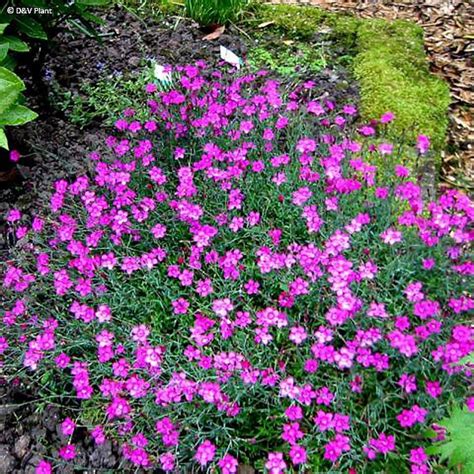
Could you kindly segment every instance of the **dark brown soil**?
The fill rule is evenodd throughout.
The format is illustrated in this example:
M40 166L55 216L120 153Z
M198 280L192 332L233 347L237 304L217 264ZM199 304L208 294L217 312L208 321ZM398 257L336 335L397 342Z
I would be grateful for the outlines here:
M65 410L53 405L46 406L40 413L34 398L26 396L24 391L0 386L0 474L34 474L36 466L41 459L50 457L57 458L57 448L67 443L68 439L61 432L60 425L65 416ZM95 445L92 439L87 433L85 429L77 428L71 442L76 443L77 455L73 463L61 465L55 472L67 474L74 472L74 468L88 467L88 472L103 472L114 469L127 469L120 465L118 449L108 441L99 446Z

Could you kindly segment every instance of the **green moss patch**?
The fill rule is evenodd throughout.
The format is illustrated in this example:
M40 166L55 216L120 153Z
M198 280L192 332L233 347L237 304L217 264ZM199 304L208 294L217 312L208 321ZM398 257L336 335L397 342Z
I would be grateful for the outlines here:
M391 138L405 137L406 143L413 143L418 134L425 134L431 137L434 148L443 149L448 123L449 89L446 82L430 73L423 45L423 30L413 23L406 21L388 22L384 20L358 19L349 15L330 12L314 7L303 7L292 5L256 5L254 9L254 24L272 21L271 27L276 29L290 39L311 41L319 31L325 31L334 40L344 47L346 52L354 58L353 65L355 76L360 81L361 95L361 116L366 120L380 117L384 112L391 111L396 115L396 119L387 130Z
M391 111L396 115L396 119L389 129L390 136L404 135L408 142L413 142L420 133L430 136L434 147L440 149L444 144L448 123L447 111L450 102L449 89L446 83L429 72L423 45L423 30L413 23L404 21L386 22L382 20L366 20L359 25L357 41L358 51L354 63L354 72L360 83L362 115L366 118L376 118L386 111Z

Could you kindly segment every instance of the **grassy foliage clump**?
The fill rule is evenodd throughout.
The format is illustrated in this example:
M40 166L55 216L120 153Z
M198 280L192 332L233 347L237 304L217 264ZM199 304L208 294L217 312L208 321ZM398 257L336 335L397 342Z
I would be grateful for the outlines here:
M315 73L326 67L327 63L323 50L303 43L297 43L299 44L286 46L284 45L277 48L271 48L258 47L250 50L247 58L248 62L252 69L256 69L263 68L274 71L283 76L294 76L300 72Z
M217 25L224 25L239 18L248 2L248 0L185 0L185 6L186 14L201 25L204 26Z
M362 113L366 117L377 117L385 111L390 110L396 115L397 119L391 131L392 135L403 134L408 141L413 141L418 134L425 134L430 136L436 149L443 146L448 124L447 110L450 102L448 86L444 81L430 74L423 47L423 33L421 28L412 23L404 21L386 22L382 20L368 20L361 23L358 30L358 52L354 64L355 75L360 82L361 90Z

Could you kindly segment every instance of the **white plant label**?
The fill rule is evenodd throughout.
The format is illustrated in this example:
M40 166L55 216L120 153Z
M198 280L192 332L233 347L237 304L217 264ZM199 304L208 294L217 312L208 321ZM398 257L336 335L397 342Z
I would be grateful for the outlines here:
M170 83L172 80L172 76L170 72L165 72L165 67L159 64L156 64L154 68L154 74L155 78L164 83Z
M240 58L234 53L228 49L221 45L220 48L220 53L221 59L228 63L237 67L237 69L240 69L242 62L241 58Z

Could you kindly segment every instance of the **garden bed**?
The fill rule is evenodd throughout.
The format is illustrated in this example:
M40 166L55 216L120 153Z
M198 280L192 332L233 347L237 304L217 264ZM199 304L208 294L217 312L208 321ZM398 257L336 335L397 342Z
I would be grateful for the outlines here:
M189 20L172 18L167 20L142 20L122 11L111 11L106 18L106 25L102 28L103 44L99 45L93 40L75 42L67 32L58 38L58 47L47 57L43 72L43 81L40 88L34 78L30 78L31 104L44 112L39 120L17 131L14 139L20 147L27 145L25 156L17 168L16 179L20 180L17 184L8 181L6 188L2 190L2 200L10 207L13 204L32 217L44 214L53 194L53 201L62 202L62 191L50 189L54 180L65 179L66 187L73 183L78 191L72 191L73 195L82 193L84 182L77 177L84 175L90 179L101 174L95 168L94 161L87 158L89 151L102 148L112 168L117 165L117 169L127 170L126 159L122 165L120 159L123 152L108 137L114 125L120 130L118 133L131 133L125 137L137 145L136 156L144 158L140 147L146 147L144 142L138 144L135 141L135 132L132 129L134 123L129 111L118 122L119 115L124 109L136 108L138 116L146 114L145 104L148 96L145 92L145 85L153 79L153 65L150 63L153 58L159 64L188 64L204 58L210 69L200 67L198 73L192 68L177 72L177 75L188 75L190 81L202 75L204 81L213 80L215 70L223 71L222 87L236 76L225 72L226 68L219 62L219 46L223 44L241 57L247 58L256 72L263 65L273 69L267 78L280 80L283 104L289 99L289 108L286 111L304 104L317 117L322 114L324 118L321 119L306 115L306 120L300 122L296 113L294 119L296 126L275 139L268 129L260 130L259 123L245 125L239 133L229 132L229 142L222 141L221 146L231 146L240 138L240 134L255 133L251 131L255 125L264 135L258 151L269 161L272 147L292 156L291 160L280 156L281 162L272 166L286 168L289 162L301 160L300 181L308 182L315 193L319 193L314 206L305 206L303 220L307 223L300 226L296 223L301 218L295 210L311 198L310 188L290 189L276 193L265 186L269 184L258 178L243 178L242 186L249 186L248 201L258 208L268 220L261 234L251 229L255 224L248 224L249 229L243 231L238 210L228 228L222 214L216 214L227 198L226 192L232 184L232 179L229 180L227 188L209 187L196 171L196 179L199 181L199 198L204 199L203 206L209 206L206 211L217 220L220 234L226 237L219 239L217 248L225 261L229 257L229 268L221 260L212 261L212 255L206 265L217 263L223 271L223 276L217 273L214 275L218 294L223 298L215 300L211 306L210 301L205 302L204 283L198 292L203 299L202 301L186 293L188 285L184 274L174 275L181 281L182 288L165 280L161 271L151 276L153 272L141 274L142 269L123 267L124 274L114 270L105 275L96 275L99 281L97 295L101 295L101 289L110 283L111 296L105 295L104 301L113 308L114 314L128 314L118 325L107 325L108 319L101 313L106 327L115 331L124 348L117 348L117 354L130 350L130 334L125 331L132 330L137 352L142 346L155 351L161 365L161 351L169 338L172 339L171 355L166 355L166 363L162 364L170 387L176 382L173 372L181 364L186 368L179 377L196 369L193 359L200 360L201 366L197 370L205 370L198 377L205 377L197 385L188 409L198 406L206 416L205 425L210 427L206 437L198 433L201 415L189 418L185 410L178 403L175 413L166 410L166 402L158 408L151 401L146 410L132 395L134 407L141 418L143 414L152 414L161 420L165 412L180 419L159 434L160 439L179 431L184 440L182 448L188 457L176 454L186 471L199 470L198 463L204 468L214 458L216 447L213 442L223 438L228 444L227 451L218 443L220 462L226 460L218 466L231 466L227 472L234 472L234 456L227 457L227 452L237 455L244 466L250 473L254 467L261 471L266 467L270 469L273 467L277 473L283 464L283 454L279 450L287 452L290 449L291 462L296 466L306 461L299 461L307 455L296 442L307 434L318 439L320 444L326 443L325 455L308 444L310 470L343 466L344 469L352 466L351 461L345 454L348 450L349 438L342 434L349 430L348 419L343 413L344 410L352 412L350 418L367 438L364 446L358 434L353 440L359 446L358 462L375 469L387 465L385 455L395 449L382 432L382 426L377 424L383 410L372 391L380 388L374 384L362 398L353 395L358 392L358 386L363 383L356 378L351 383L357 386L347 396L355 396L354 406L338 405L342 412L334 414L341 423L335 428L334 422L329 428L323 426L324 416L334 415L317 412L319 430L310 435L309 425L303 427L304 432L299 433L299 423L292 423L292 427L288 421L295 421L301 418L297 410L288 408L284 435L280 437L278 431L285 422L283 414L276 409L275 403L284 401L297 400L304 407L308 405L303 396L304 386L293 386L286 373L286 364L292 377L305 379L301 376L305 371L309 380L317 370L318 359L332 377L329 389L326 387L320 389L324 392L314 392L311 397L316 398L321 409L331 405L333 390L338 393L338 387L348 383L339 372L351 366L355 353L350 361L343 358L361 342L352 332L354 328L339 333L338 327L356 315L328 313L324 316L316 303L322 290L329 302L330 285L319 287L316 283L311 298L305 298L306 290L300 292L297 287L308 287L302 279L291 280L296 274L282 276L279 285L277 279L281 277L264 277L261 284L268 285L268 293L264 296L281 308L288 308L278 313L281 323L256 323L262 326L254 333L246 330L245 314L236 315L243 321L234 324L231 332L235 331L238 340L234 346L232 343L232 335L224 336L229 329L224 321L229 313L234 309L233 304L252 307L260 319L270 318L271 306L263 310L264 300L252 294L258 294L258 289L254 291L245 287L245 291L236 287L234 283L241 271L246 272L253 267L249 244L259 242L260 260L257 266L260 268L261 276L255 267L248 275L261 277L264 273L278 271L280 255L277 252L282 234L285 245L295 244L285 257L289 263L288 271L294 265L292 259L304 257L298 255L300 242L306 242L306 233L317 235L316 242L321 245L335 245L335 255L339 261L333 264L348 263L338 246L336 237L333 244L324 243L331 233L325 229L325 236L317 234L326 218L330 229L338 229L343 224L342 217L337 216L339 193L342 207L350 209L346 217L353 219L346 229L348 234L358 235L362 227L368 225L367 215L373 211L376 224L370 224L370 231L362 230L361 237L355 237L354 245L357 247L354 264L368 256L379 259L384 280L376 290L389 299L386 306L394 318L394 324L399 330L397 333L391 323L385 326L384 318L388 317L384 303L370 304L370 317L379 323L375 324L374 331L381 331L385 338L385 345L370 361L362 364L361 371L372 365L376 372L387 370L388 353L398 375L402 375L398 382L390 375L385 375L384 388L398 410L409 406L399 401L411 399L412 381L404 371L407 370L406 360L418 351L415 345L415 336L403 333L409 326L404 316L395 316L400 310L411 311L410 305L402 298L402 290L409 293L408 300L412 302L422 301L427 304L415 310L418 319L432 318L433 324L428 329L417 320L416 343L423 347L424 356L429 357L429 341L424 345L424 335L430 340L430 335L439 333L437 323L440 309L435 301L424 298L419 287L407 290L408 275L416 274L426 287L428 293L432 298L440 298L444 314L454 309L457 315L466 311L472 300L455 292L465 284L464 271L469 272L469 264L464 261L462 244L455 251L451 250L450 261L444 262L441 245L430 251L429 237L423 234L422 224L418 222L421 240L428 246L425 249L413 232L408 230L404 236L411 244L398 250L397 244L402 241L402 233L383 226L384 219L394 223L401 209L393 209L390 201L384 205L388 188L377 188L374 198L370 182L372 170L369 170L375 163L383 171L381 180L389 178L390 184L406 210L409 207L416 211L418 204L419 188L411 182L404 183L408 171L403 166L393 170L394 163L411 155L414 164L415 156L419 160L426 156L427 144L423 140L418 142L418 153L408 149L404 143L397 150L387 143L387 135L382 132L387 123L391 122L391 116L383 115L382 122L360 129L360 122L356 125L354 115L358 104L359 90L348 71L348 66L356 55L355 49L357 41L362 41L365 36L354 36L351 22L343 23L344 41L341 41L338 28L341 26L333 23L330 31L324 29L324 22L315 34L301 38L302 29L289 38L284 31L284 25L266 24L268 21L253 25L250 37L237 28L229 27L215 42L203 40L205 33ZM60 472L72 472L72 465L89 468L124 469L122 454L137 466L147 467L160 464L165 469L171 459L159 459L155 453L161 440L134 438L133 447L119 449L109 441L105 444L96 445L81 423L90 424L92 421L102 419L106 405L104 402L84 397L83 410L77 410L78 405L60 397L56 400L61 402L58 407L48 406L41 416L31 412L32 402L39 393L35 391L26 398L24 385L18 394L16 391L6 391L6 407L2 409L4 436L0 440L0 472L2 467L9 472L32 472L39 459L37 455L45 455L48 460L51 454L57 459L57 445L72 442L76 446L76 460L61 465ZM178 211L184 214L177 219L163 208L154 218L163 219L172 227L178 238L167 240L172 261L176 260L176 266L189 264L198 274L200 268L192 257L197 248L187 234L188 229L196 240L194 225L200 225L187 215L188 210ZM71 349L71 355L81 361L81 350L76 344L83 333L95 334L99 327L86 320L88 317L79 306L73 319L65 302L67 298L56 297L50 311L60 322L61 345ZM213 337L219 340L217 349L224 351L218 354L225 358L228 350L242 350L246 357L238 362L239 367L231 370L216 368L216 374L209 378L209 383L221 382L224 392L215 386L206 388L206 363L213 360L212 350L209 355L198 355L190 349L180 353L184 349L173 335L180 334L187 339L186 333L194 323L192 337L205 352ZM311 346L315 359L307 359L303 369L302 360L311 355L300 353L299 345L318 328L316 323L330 326L337 336L337 344L329 345L341 357L332 360ZM425 380L425 368L411 367L431 397L436 400L442 393L452 389L459 402L464 394L461 369L452 370L453 379L436 368L440 381ZM168 150L159 157L159 164L172 180L175 179L174 173L178 165L174 165L173 156L167 147L187 144L191 147L190 163L198 166L197 154L203 150L211 154L199 140L180 143L178 133L176 137L163 138L160 150ZM339 149L325 147L331 143L330 133L338 139L340 130L345 139L348 154L354 154L354 163L344 163L350 169L353 168L355 173L346 179L334 180L333 174L338 165L334 164L334 170L329 163L325 163L325 152L337 161L339 158ZM403 429L395 430L403 440L405 451L402 456L407 457L409 448L418 449L410 435L405 438L404 428L424 422L428 411L414 405L397 416ZM459 358L473 348L468 343L469 336L467 327L451 332L452 322L446 322L446 328L436 343L458 344ZM47 390L58 395L72 388L70 383L62 387L64 381L55 378L55 369L49 368L42 372L40 396L43 398ZM424 395L415 395L416 402L430 406L429 418L432 423L447 414L447 397L438 403ZM315 144L303 132L312 133L313 127L318 130L318 143L325 151L315 155L321 160L320 174L326 177L325 184L304 165L312 162ZM116 419L122 416L114 412L117 407L110 408L123 399L113 397L113 403L106 408L111 418L105 426L111 439L126 438L126 430L121 432L120 423ZM18 246L11 249L13 258L28 263L28 245L44 246L34 235L29 234L26 239L20 239ZM378 270L372 266L362 272L367 275L360 278L351 273L341 284L349 286L354 279L361 283L363 297L375 291L371 281L373 276L366 276ZM262 382L262 387L268 387L260 393L255 382L244 382L250 386L243 386L241 381L225 383L236 375L233 372L242 371L243 381L246 377L251 380L254 375L246 371L253 366L260 376L268 377L268 382ZM141 244L135 244L132 237L137 234L130 232L130 239L122 256L133 267L136 255L141 255ZM188 176L186 169L177 174L181 183L175 192L188 197L194 196L193 183L185 178ZM451 201L443 202L448 210L469 213L468 206L462 197L451 195ZM164 184L162 171L151 171L151 181L133 188L140 193L158 184ZM263 361L273 364L272 367L260 367L246 341L255 336L256 347L261 351ZM60 432L64 430L63 419L68 415L80 422L71 438ZM145 322L152 328L152 338L154 346L148 347L147 336L137 336L137 324ZM465 218L460 216L456 222L453 221L453 231L462 243L468 239L464 234ZM242 403L242 407L249 419L238 418L232 421L236 414L232 414L235 407L231 405L227 394ZM274 383L269 380L274 378L290 385L280 388L279 402L277 396L263 394ZM270 86L258 89L269 103L274 100L278 103L280 95ZM359 163L357 139L365 134L367 137L362 146L371 163ZM233 262L232 249L236 240L244 252L241 266ZM138 367L151 385L159 374L146 365ZM184 299L189 298L196 307L207 315L196 315L195 321L187 313L188 302ZM423 473L424 453L411 454L411 460ZM13 231L5 232L4 251L17 240ZM453 284L439 292L440 278L445 278L445 272L448 272ZM289 342L281 329L287 326L287 311L290 315L290 320L293 327ZM135 184L147 174L149 163L143 160L143 168L133 179ZM100 367L96 367L90 358L94 378L106 382ZM433 222L425 222L444 237L445 233L434 215ZM141 433L149 434L146 418L136 420ZM208 246L207 239L213 240L214 231L206 226L207 237L199 236L207 242L197 246L199 248ZM44 291L51 281L44 280L35 290L42 300ZM266 346L272 339L268 331L273 325L279 328L267 354ZM403 261L408 270L404 273L393 267L390 261ZM357 214L350 206L354 195L361 211L367 211L367 214ZM315 284L313 271L302 265L303 275ZM265 255L277 266L268 272L264 268ZM219 321L221 334L204 334ZM429 271L435 256L443 267L430 273ZM322 206L325 198L324 219L321 221L315 206ZM61 328L68 317L71 318L71 334ZM222 159L215 155L216 162L229 162L229 168L235 170L230 157ZM139 303L139 296L132 297L125 303L121 295L141 295L146 303ZM272 182L284 186L286 176L275 176ZM361 419L381 436L378 437L361 426ZM165 288L163 295L147 298L157 288ZM247 390L256 400L261 412L254 409L251 398L247 399ZM336 429L336 437L330 441L323 432ZM76 288L83 298L81 301L91 304L87 296L91 294ZM165 398L169 386L156 385L153 390L162 391ZM168 198L158 190L156 197L158 205ZM297 179L293 183L295 169L288 166L288 173L292 184L298 183ZM87 345L92 342L94 337L84 342L85 351L93 355L93 350ZM333 336L319 327L319 339ZM323 267L336 275L340 270L334 270L327 262L322 263ZM187 152L178 147L174 158L178 164L180 159L179 154ZM242 209L238 196L230 209ZM367 182L366 196L357 193L360 184L363 188ZM226 411L230 420L228 425L220 425ZM253 157L255 168L252 172L257 175L260 161ZM183 377L183 386L189 388L194 382ZM381 338L373 332L374 339L368 346L376 345ZM54 288L60 297L62 294L55 276ZM151 442L150 458L142 448ZM401 469L401 460L393 458L395 469ZM110 249L122 253L123 248L118 243ZM366 404L366 408L358 420L358 408ZM120 201L120 190L113 188L110 189ZM261 457L265 449L272 455L266 460ZM20 358L19 348L13 348L14 358ZM380 139L371 142L372 134L380 133ZM426 70L422 64L420 80L423 81ZM263 87L264 79L256 80L256 87ZM311 307L317 321L313 321L307 307ZM292 57L299 56L304 64L302 67ZM398 296L392 296L386 286L393 285L392 289ZM360 330L367 331L366 322L360 322ZM219 194L216 203L206 197ZM9 405L25 402L18 410ZM372 250L368 248L374 240L380 241ZM464 346L458 337L467 334ZM435 467L442 469L443 464L433 460ZM368 371L367 377L374 382L374 374ZM167 136L165 131L160 129L160 139ZM150 264L152 269L157 264L151 256ZM196 170L207 168L206 160ZM15 217L10 216L13 227L17 226ZM141 273L129 279L124 274ZM120 379L120 370L114 367L114 373ZM190 100L197 100L197 95L190 93ZM101 364L110 365L109 360L105 357ZM107 142L110 151L104 150L103 142ZM395 71L398 67L396 61L390 65ZM203 390L218 391L212 396ZM105 247L112 243L107 240L100 245ZM367 464L369 461L361 454L377 461ZM104 334L104 347L108 347L107 337ZM224 298L232 294L233 303ZM221 136L209 134L208 140ZM110 157L112 148L118 157ZM148 248L149 240L145 239L144 249ZM345 346L347 337L355 337ZM94 191L101 192L102 182ZM169 96L171 105L177 97ZM292 313L295 298L297 311ZM73 213L74 206L64 211ZM421 437L420 431L415 430L415 436ZM245 372L239 364L244 360ZM100 236L90 237L93 243ZM139 224L141 217L133 214ZM210 407L216 406L217 416ZM417 420L408 419L415 413ZM54 218L50 221L55 232ZM55 261L56 255L53 251L51 258ZM387 154L393 162L387 163ZM27 318L27 324L36 324ZM75 389L81 391L74 380ZM124 227L125 236L130 230ZM187 361L179 356L186 354ZM267 343L260 339L269 337ZM214 271L211 267L207 271L213 274ZM175 313L171 318L168 313L172 311ZM244 93L250 93L252 85ZM254 140L262 140L256 134ZM24 283L15 280L14 285ZM69 226L66 215L65 227ZM236 437L229 434L233 429ZM326 401L325 396L330 396L331 400ZM363 58L354 59L363 63ZM286 252L285 247L281 247L281 252ZM459 316L461 324L465 318ZM384 111L381 108L378 119ZM405 340L407 348L400 341ZM281 364L275 363L281 357ZM217 90L222 84L216 83ZM171 201L170 208L176 207ZM346 51L351 51L350 55L344 54ZM152 232L160 233L160 228ZM292 390L299 395L291 395ZM395 384L402 388L394 389ZM204 340L210 336L209 343ZM412 252L415 247L420 251ZM454 201L458 207L454 210ZM252 222L253 216L247 216ZM294 216L289 220L285 216ZM446 365L450 362L446 356ZM31 456L31 450L37 454ZM259 120L266 120L265 115ZM391 413L392 418L395 418L395 413ZM97 244L89 244L95 248ZM51 294L55 292L51 286ZM193 437L193 429L197 434ZM111 240L115 242L111 233ZM328 21L334 21L332 17Z

